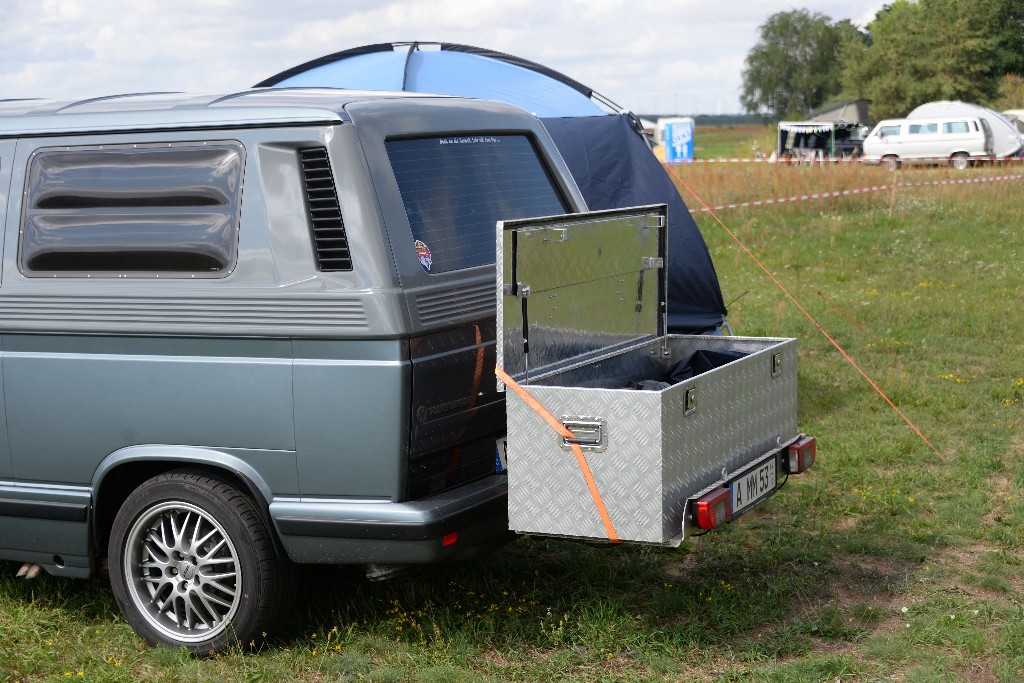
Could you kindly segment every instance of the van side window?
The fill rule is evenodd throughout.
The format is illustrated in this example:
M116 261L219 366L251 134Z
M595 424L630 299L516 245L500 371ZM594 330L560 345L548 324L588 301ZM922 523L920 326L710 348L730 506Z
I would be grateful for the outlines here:
M913 135L916 134L933 134L938 132L938 123L932 123L928 124L909 124L909 134Z
M235 264L244 150L237 142L217 142L208 144L120 145L39 150L30 158L22 222L19 265L25 275L96 276L102 277L131 276L215 277L228 275Z
M900 126L896 125L897 126L885 126L880 129L879 134L882 137L900 135Z
M528 137L523 135L474 135L462 136L387 140L385 145L411 227L414 243L409 245L426 271L432 274L495 263L495 224L499 220L557 215L566 213L566 204Z
M968 133L969 131L968 125L966 121L957 121L953 122L943 122L943 133L947 134Z

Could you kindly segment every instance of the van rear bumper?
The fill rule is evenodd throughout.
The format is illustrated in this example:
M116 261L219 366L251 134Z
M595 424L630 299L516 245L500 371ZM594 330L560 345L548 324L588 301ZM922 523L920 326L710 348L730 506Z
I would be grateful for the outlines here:
M496 475L420 500L398 503L386 501L303 499L275 500L270 506L270 514L287 555L291 560L301 563L359 564L366 563L428 563L467 558L514 538L514 534L508 530L507 507L507 477L503 474Z

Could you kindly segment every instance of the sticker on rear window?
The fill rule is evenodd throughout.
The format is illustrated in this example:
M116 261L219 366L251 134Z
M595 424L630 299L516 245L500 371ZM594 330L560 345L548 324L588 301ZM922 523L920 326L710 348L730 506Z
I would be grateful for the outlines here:
M420 240L415 240L415 246L418 260L423 267L429 272L432 264L432 258L430 250L424 242Z

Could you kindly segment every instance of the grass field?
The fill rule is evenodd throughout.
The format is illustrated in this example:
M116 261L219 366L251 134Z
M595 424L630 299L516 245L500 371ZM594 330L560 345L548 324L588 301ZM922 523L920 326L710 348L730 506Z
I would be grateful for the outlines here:
M736 334L799 337L800 428L819 437L819 459L812 471L790 480L779 494L733 525L673 549L597 546L527 537L480 561L422 570L418 575L370 585L355 570L319 569L304 572L294 616L255 652L242 650L206 661L144 647L120 618L105 581L14 580L16 565L0 562L0 681L480 681L980 681L1024 681L1024 306L1022 181L925 187L722 212L718 215L939 450L936 454L771 282L710 215L697 217L716 263ZM882 184L895 176L878 168L704 164L673 169L711 204ZM714 152L698 156L741 156L763 129L697 130ZM900 181L988 176L1024 170L982 167L958 174L946 168L904 170L894 174Z
M739 158L752 157L756 151L769 155L776 144L775 135L777 129L773 126L723 126L719 127L697 127L694 136L694 154L696 158L738 157Z

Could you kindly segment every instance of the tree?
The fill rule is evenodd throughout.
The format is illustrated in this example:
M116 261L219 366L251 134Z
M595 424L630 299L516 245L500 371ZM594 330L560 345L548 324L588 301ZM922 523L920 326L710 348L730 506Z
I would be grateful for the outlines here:
M996 70L1001 75L1013 74L1024 75L1024 0L1003 0L1000 4L1000 22L995 28L998 39L996 53Z
M998 96L1001 76L1024 66L1024 33L1021 20L1024 15L1024 0L896 0L880 11L868 26L870 41L861 45L847 44L841 53L844 66L842 78L846 91L871 100L871 115L876 119L904 116L917 106L933 100L961 100L980 103L990 102Z
M989 103L991 108L1001 111L1012 109L1020 109L1024 108L1024 77L1016 74L1006 74L1000 80L1000 96L995 100Z
M801 9L772 14L760 28L760 40L746 56L740 101L748 112L761 114L776 119L791 117L802 118L811 110L828 102L841 93L841 66L837 57L846 43L864 43L865 37L848 19L835 23L827 16Z

